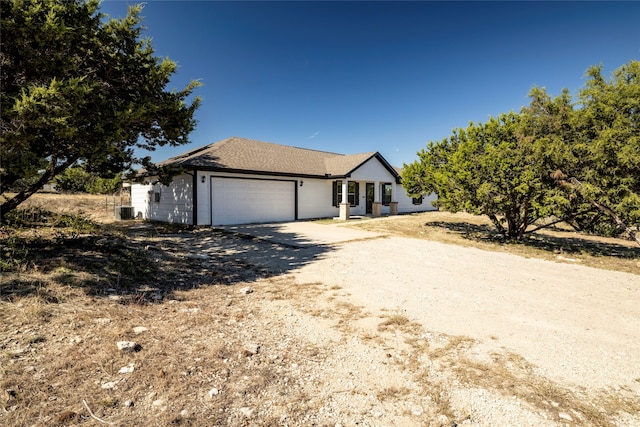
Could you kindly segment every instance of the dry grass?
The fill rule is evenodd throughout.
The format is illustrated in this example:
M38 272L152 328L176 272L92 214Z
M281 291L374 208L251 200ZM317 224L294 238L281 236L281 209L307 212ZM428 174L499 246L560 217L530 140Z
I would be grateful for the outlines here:
M622 393L610 391L604 392L594 398L588 398L580 393L562 386L536 374L535 368L519 355L511 353L504 354L494 354L494 363L479 362L466 357L457 357L454 369L459 380L465 384L496 390L508 396L514 396L522 401L527 402L541 411L549 413L551 417L560 422L563 420L558 415L562 412L569 414L575 421L575 425L615 426L616 422L610 419L610 415L624 412L632 414L640 410L640 403Z
M407 333L414 333L422 329L421 325L417 323L412 321L407 317L403 315L399 314L391 314L393 315L383 316L387 319L378 325L378 332L393 331L398 330Z
M114 223L115 219L114 211L115 206L128 205L130 202L129 197L125 192L121 195L107 195L75 194L71 195L54 193L37 193L25 201L18 209L45 209L60 214L84 214L92 220L104 224ZM8 193L1 196L2 198L14 195Z
M455 213L434 211L416 214L354 222L351 226L381 233L431 240L444 243L473 247L485 250L506 252L525 257L540 258L554 261L638 274L640 270L640 247L634 242L621 239L600 237L559 229L545 229L526 236L522 242L505 244L487 218L463 213Z
M137 304L119 300L107 300L75 294L67 295L72 303L46 302L36 295L1 303L2 343L0 387L12 396L2 402L6 412L2 418L2 425L50 425L83 423L89 419L81 401L86 400L95 415L117 425L128 425L131 418L144 425L166 425L180 423L203 425L239 425L245 417L238 411L245 406L256 408L271 404L268 397L284 387L278 380L287 367L272 364L269 352L248 355L244 349L247 341L265 339L248 333L243 325L254 323L256 315L249 315L248 301L230 286L189 291L174 299L156 304ZM116 349L116 341L133 340L141 346L140 352L124 353ZM299 396L298 388L293 377L286 386L293 400ZM133 332L135 326L146 326L149 330L138 335ZM133 373L120 373L121 368L134 366ZM218 388L220 394L209 396L209 390Z
M128 229L134 223L114 224L110 215L101 216L102 196L39 195L29 202L28 210L17 215L13 226L3 226L0 232L3 253L0 283L0 424L8 426L73 425L91 423L92 415L114 425L240 425L258 416L265 425L279 425L279 412L302 417L306 411L300 402L308 401L303 386L273 347L255 353L247 350L247 344L278 341L280 332L262 327L259 306L229 283L241 285L244 277L255 280L256 272L250 267L228 259L204 268L200 259L184 256L181 246L157 237L167 232L180 232L179 228L150 225ZM139 351L125 354L116 347L117 341L136 341ZM276 403L272 398L286 391L292 404ZM149 330L136 335L135 326L144 326ZM313 348L301 346L306 354L313 354ZM133 372L121 372L122 368L131 368ZM44 211L59 208L51 214ZM214 387L219 393L209 394Z
M381 401L392 400L396 400L404 397L411 393L411 390L406 387L389 387L378 391L376 398Z

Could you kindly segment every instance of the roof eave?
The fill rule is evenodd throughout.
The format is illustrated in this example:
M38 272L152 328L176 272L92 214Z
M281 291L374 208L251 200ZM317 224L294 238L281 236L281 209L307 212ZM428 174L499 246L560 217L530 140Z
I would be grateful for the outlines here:
M243 169L203 166L190 165L185 167L185 169L191 170L211 172L219 172L243 174L278 176L285 177L293 177L326 179L327 175L309 174L286 172L281 172L267 171Z

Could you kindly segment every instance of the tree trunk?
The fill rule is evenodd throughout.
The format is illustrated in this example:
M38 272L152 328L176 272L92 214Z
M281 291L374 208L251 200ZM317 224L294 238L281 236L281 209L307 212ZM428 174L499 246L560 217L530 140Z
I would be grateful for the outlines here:
M624 222L611 208L605 205L594 200L591 200L591 204L597 208L601 211L610 216L618 226L622 227L631 238L640 246L640 236L633 230L628 226ZM581 189L582 184L577 178L573 177L569 178L569 180L572 184Z
M0 222L4 222L7 213L17 208L22 203L34 194L52 179L67 168L77 160L71 158L61 165L55 166L56 160L52 159L50 162L50 166L45 171L38 181L16 195L12 198L4 202L0 207Z
M496 214L487 214L493 223L496 228L498 229L499 233L500 233L506 237L507 235L507 233L504 227L500 222L495 215Z
M612 217L612 218L619 226L623 228L630 237L640 246L640 236L634 231L624 223L620 217L611 209L607 206L595 201L590 202L598 209Z

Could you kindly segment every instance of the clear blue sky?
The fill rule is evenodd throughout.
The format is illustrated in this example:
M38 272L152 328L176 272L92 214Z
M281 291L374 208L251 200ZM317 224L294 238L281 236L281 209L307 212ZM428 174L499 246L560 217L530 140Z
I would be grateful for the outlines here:
M605 76L631 59L640 59L640 2L379 2L294 1L280 2L163 1L147 0L142 21L157 55L177 61L180 69L168 88L182 89L190 79L199 79L204 85L196 91L204 99L196 117L199 123L188 146L162 148L151 155L156 162L190 149L233 136L347 154L378 151L395 166L414 161L429 141L447 138L453 129L528 105L527 93L533 86L544 86L554 96L566 87L574 94L585 84L584 74L589 66L603 63ZM115 18L124 16L131 1L104 0L101 10Z

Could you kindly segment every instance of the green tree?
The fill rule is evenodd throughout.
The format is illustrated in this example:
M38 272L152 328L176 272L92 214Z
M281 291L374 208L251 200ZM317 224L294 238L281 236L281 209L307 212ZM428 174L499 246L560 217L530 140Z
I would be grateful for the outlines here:
M56 186L59 191L73 193L84 192L94 194L112 194L121 188L122 182L120 175L110 178L105 178L93 173L87 172L83 166L75 166L67 169L58 175L55 179Z
M605 215L639 244L640 240L636 230L640 224L640 61L630 61L615 71L608 82L602 75L602 66L591 67L586 73L589 79L579 95L581 106L579 115L577 143L572 145L572 153L571 162L564 167L559 167L556 177L568 190L573 192L594 208Z
M112 178L106 178L98 176L94 176L88 183L85 187L85 191L92 194L113 194L121 188L122 184L121 176L117 175Z
M536 136L533 119L526 114L507 113L482 124L471 123L466 129L455 130L452 136L438 143L430 143L427 149L420 152L418 161L404 167L402 178L408 194L414 196L435 192L438 196L436 205L453 212L464 211L488 216L499 231L508 239L521 239L525 233L534 231L529 227L538 220L560 212L553 200L557 195L550 190L553 186L549 158L542 154L549 151L552 140Z
M135 148L154 150L157 146L186 144L195 124L193 115L199 104L199 98L191 98L192 92L200 83L193 81L184 90L168 91L164 90L177 66L174 61L155 57L149 40L141 37L141 5L131 7L124 19L109 19L99 12L99 0L1 0L2 13L0 26L2 30L0 57L1 109L0 186L4 191L19 180L38 177L33 184L2 204L0 213L3 217L60 173L80 161L88 171L107 178L123 171L132 171L136 165L151 166L148 157L138 159L133 152Z
M70 167L58 175L55 179L56 187L58 191L73 193L86 192L86 187L91 178L89 173L81 167Z
M579 229L591 231L624 231L640 244L636 229L640 223L640 61L631 61L614 72L612 80L606 81L601 74L602 67L591 67L588 72L589 80L580 92L578 104L574 105L567 89L554 99L542 88L534 88L530 93L531 103L518 113L504 114L483 124L471 124L465 129L455 130L452 136L438 143L431 142L426 149L418 153L419 159L403 169L403 183L408 194L415 196L435 192L438 196L437 205L454 212L464 210L471 213L487 215L505 237L519 239L526 233L540 229L540 225L532 226L538 219L547 219L545 226L563 221Z

